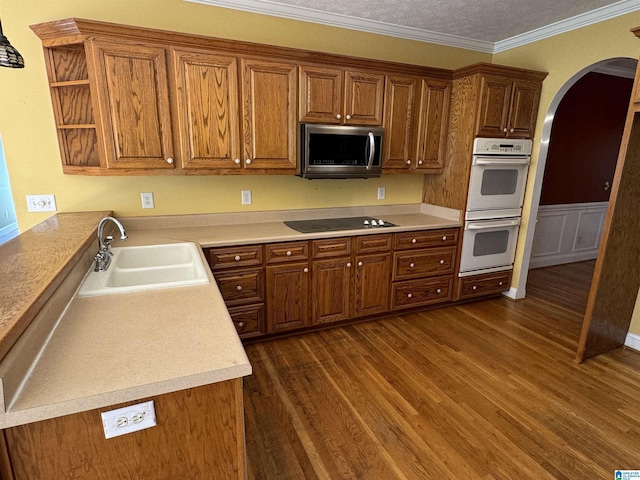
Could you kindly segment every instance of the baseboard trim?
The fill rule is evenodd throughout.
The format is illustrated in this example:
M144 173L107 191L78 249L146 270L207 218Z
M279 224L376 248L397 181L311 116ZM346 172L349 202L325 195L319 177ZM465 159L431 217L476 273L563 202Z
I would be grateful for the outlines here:
M519 289L512 287L507 291L501 293L503 295L513 300L517 300L520 299L525 298L525 292L524 288L520 289Z
M640 335L629 333L628 333L626 337L625 343L624 346L640 352Z

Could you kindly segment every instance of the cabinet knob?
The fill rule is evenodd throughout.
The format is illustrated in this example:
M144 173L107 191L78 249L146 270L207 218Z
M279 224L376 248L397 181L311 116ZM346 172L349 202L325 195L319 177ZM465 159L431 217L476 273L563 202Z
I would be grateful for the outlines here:
M351 115L346 115L346 120L350 120L351 119Z
M243 289L244 288L240 285L237 285L236 290L238 291L242 291Z
M498 285L501 286L503 285L503 281L500 281Z
M439 287L436 291L437 295L438 294L442 293L442 291Z
M475 291L477 288L476 284L475 286L474 284L472 287L472 291L473 289Z
M237 254L234 258L235 261L239 261L241 260L241 256L238 255Z
M411 241L412 245L413 244L417 243L417 239L413 238Z
M513 128L512 128L508 131L511 133L512 133L516 130Z
M410 165L411 164L411 160L409 158L406 162L407 165Z
M415 263L411 262L409 265L410 268L414 268L415 267Z
M503 133L507 133L508 129L507 131L507 128L504 128L503 131Z
M248 165L252 163L252 160L250 159L248 159L244 162Z
M292 253L290 250L286 252L286 256L291 256L292 254Z
M445 241L447 240L447 236L446 235L442 237L442 240Z
M341 114L337 114L336 117L338 120L342 118Z
M442 259L439 261L440 265L444 265L445 264L445 260L443 259Z
M238 327L242 328L243 326L244 328L244 322L240 321L242 322L239 322L237 323Z
M236 165L240 165L241 161L238 157L237 159L234 160L234 162Z
M304 273L308 273L309 270L308 267L305 267L303 270Z
M352 266L351 262L349 262L345 265L349 268Z
M422 165L423 164L423 160L419 160L418 163L418 165Z
M356 264L360 267L364 266L363 265L363 262L361 261L360 261Z
M408 295L407 293L407 298L412 298L413 296L412 292L411 294L410 292Z
M173 158L170 158L170 157L166 159L166 162L169 164L173 164L174 162Z

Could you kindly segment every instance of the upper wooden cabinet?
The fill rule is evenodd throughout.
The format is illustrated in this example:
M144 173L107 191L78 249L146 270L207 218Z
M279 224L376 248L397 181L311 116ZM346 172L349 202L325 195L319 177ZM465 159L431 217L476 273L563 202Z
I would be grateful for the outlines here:
M476 136L487 137L529 138L533 137L539 104L542 79L533 78L529 79L513 77L508 75L482 74L480 76L480 103L476 127Z
M340 69L314 66L300 66L300 84L299 118L300 122L354 125L365 125L378 126L382 125L384 85L384 74L359 71L344 71Z
M444 165L448 116L450 97L450 82L425 78L394 76L387 76L385 91L384 125L385 129L383 168L385 172L400 172L441 173Z

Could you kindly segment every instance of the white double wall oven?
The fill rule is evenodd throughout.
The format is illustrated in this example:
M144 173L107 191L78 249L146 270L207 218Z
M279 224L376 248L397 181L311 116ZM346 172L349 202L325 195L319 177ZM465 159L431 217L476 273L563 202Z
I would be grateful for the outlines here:
M513 264L531 153L532 140L513 139L476 138L474 144L466 211L459 277L513 269Z

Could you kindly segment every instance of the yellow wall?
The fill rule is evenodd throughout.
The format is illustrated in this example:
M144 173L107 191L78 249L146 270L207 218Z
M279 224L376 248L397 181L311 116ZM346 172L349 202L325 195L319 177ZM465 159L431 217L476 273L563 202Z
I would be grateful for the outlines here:
M70 17L77 17L263 43L445 68L456 68L472 63L491 60L489 55L458 49L426 45L422 43L195 4L181 0L129 0L89 1L67 0L2 0L0 13L6 35L25 58L25 70L0 69L0 126L21 232L50 215L27 213L25 194L55 194L59 211L96 210L112 209L120 216L243 211L385 204L420 203L422 194L423 175L384 176L380 179L360 180L321 180L311 181L289 176L156 177L98 178L62 175L43 57L40 41L27 26L33 24ZM156 207L152 210L141 210L140 192L154 192ZM241 189L252 189L253 202L252 206L241 206ZM387 198L383 202L376 199L377 186L386 186Z

